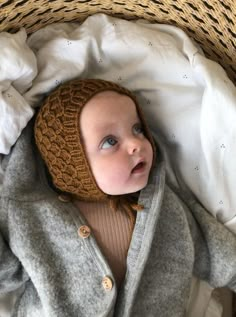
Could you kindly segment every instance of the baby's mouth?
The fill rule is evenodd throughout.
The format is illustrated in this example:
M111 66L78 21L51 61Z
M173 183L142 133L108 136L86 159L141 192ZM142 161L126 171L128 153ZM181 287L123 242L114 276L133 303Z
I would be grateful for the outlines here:
M143 171L144 170L145 162L140 162L132 169L131 173L133 174L134 173L138 173Z

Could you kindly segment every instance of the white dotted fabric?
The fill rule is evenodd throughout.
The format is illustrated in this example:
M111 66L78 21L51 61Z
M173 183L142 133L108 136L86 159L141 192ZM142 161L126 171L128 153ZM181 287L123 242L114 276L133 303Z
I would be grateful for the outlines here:
M0 86L0 153L7 154L33 113L32 108L38 106L41 96L66 80L76 77L89 77L106 79L119 83L136 93L150 125L166 156L168 174L173 184L191 190L205 207L222 222L227 224L236 233L235 217L236 211L236 165L234 161L236 154L236 90L220 66L204 57L199 47L190 40L185 33L176 27L158 24L150 24L144 21L133 22L98 14L90 17L80 25L73 23L54 24L37 31L27 39L24 29L14 35L8 34L5 46L9 45L8 54L0 53L0 65L11 61L10 74L15 74L14 78L9 76L9 68L1 69ZM0 41L6 34L0 33ZM18 42L16 48L11 42Z

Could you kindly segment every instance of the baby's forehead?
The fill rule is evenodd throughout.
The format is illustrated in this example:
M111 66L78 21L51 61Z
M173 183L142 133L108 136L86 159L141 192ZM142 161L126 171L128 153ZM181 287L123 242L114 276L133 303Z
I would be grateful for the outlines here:
M90 100L93 100L105 98L116 98L122 96L128 97L128 98L130 97L126 95L121 93L114 90L104 90L106 91L102 91L95 94Z
M82 111L82 112L86 111L87 113L87 108L99 108L97 109L105 108L109 108L112 106L116 107L119 105L126 105L127 108L128 106L136 110L136 106L134 100L128 95L124 93L118 92L120 91L110 90L106 90L97 93L90 98L84 105ZM83 109L85 108L86 110Z
M98 122L103 124L104 121L111 121L110 119L114 120L127 118L136 117L138 116L136 105L133 99L129 95L123 94L119 92L111 90L107 90L98 93L88 100L84 105L81 111L80 116L80 121L90 123L93 119L97 124Z

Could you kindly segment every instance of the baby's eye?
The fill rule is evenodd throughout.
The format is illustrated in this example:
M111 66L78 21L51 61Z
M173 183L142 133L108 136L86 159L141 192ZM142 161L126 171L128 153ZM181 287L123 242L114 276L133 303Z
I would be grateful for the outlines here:
M107 149L113 146L117 143L117 140L113 137L109 137L105 139L101 146L102 149Z
M143 134L144 132L144 131L143 127L141 123L137 123L139 124L135 124L133 128L134 135L135 134Z

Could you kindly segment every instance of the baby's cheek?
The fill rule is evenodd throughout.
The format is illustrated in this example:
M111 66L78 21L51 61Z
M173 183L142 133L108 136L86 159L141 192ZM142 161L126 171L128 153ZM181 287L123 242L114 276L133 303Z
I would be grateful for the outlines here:
M129 166L128 162L123 159L122 157L116 158L113 157L108 160L102 159L101 161L100 159L94 160L93 165L91 166L94 177L98 186L104 193L112 195L112 194L116 194L122 190L123 190L127 180L130 174L128 166Z
M119 170L114 167L110 166L109 168L109 172L103 173L101 178L102 178L100 185L102 188L102 190L108 194L113 195L122 194L125 186L126 184L125 180L126 182L125 174L123 170Z
M97 183L101 190L105 191L110 186L111 186L114 175L114 172L112 167L110 163L105 164L101 162L97 162L97 164L93 166L92 172Z

